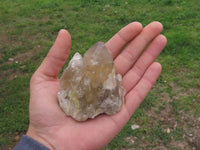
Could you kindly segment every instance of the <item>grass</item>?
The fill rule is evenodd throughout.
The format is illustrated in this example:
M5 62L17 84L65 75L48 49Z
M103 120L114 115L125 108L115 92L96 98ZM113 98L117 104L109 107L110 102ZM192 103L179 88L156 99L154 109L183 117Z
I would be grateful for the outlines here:
M1 1L0 10L0 73L0 147L5 149L14 146L18 140L16 136L26 132L28 124L29 81L32 74L37 68L47 53L60 29L65 28L71 33L72 39L72 49L70 59L77 50L83 54L87 48L97 41L101 41L105 42L121 28L129 23L133 21L140 21L144 26L155 20L159 21L163 24L164 28L163 34L168 38L168 44L157 60L163 65L163 71L156 85L125 127L105 149L137 148L146 149L152 149L161 146L170 149L179 149L179 147L170 143L173 141L187 143L187 139L184 136L184 131L186 127L191 129L196 127L192 126L194 120L197 120L200 115L200 70L199 66L200 58L200 53L199 49L200 45L200 25L199 21L200 15L200 5L199 0L193 0L189 1L181 0L112 0L87 0L89 1L77 0L73 1L57 0L56 1L50 0L31 0ZM136 130L131 130L131 124L139 124L140 128ZM127 137L132 137L135 141L133 144L126 140ZM189 122L185 121L182 116L190 118ZM174 122L177 122L177 128L174 129ZM165 132L167 128L170 128L170 133ZM13 57L13 61L8 60ZM171 119L170 122L165 120Z

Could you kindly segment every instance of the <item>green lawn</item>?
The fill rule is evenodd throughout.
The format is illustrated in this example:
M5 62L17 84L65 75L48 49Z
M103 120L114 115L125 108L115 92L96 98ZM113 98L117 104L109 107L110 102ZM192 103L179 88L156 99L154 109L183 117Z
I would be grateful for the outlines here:
M72 49L70 59L77 50L83 54L87 48L98 41L106 42L110 38L121 28L131 22L136 21L141 22L144 26L153 21L160 21L164 27L163 34L168 38L168 44L157 60L162 64L163 68L161 76L153 89L125 127L119 134L105 149L148 149L191 149L196 146L200 135L200 40L200 4L199 0L128 0L73 0L14 0L0 0L0 149L7 149L14 146L19 139L19 135L24 134L28 126L29 81L32 74L37 68L47 53L54 41L59 30L63 28L67 29L70 33L72 37ZM140 125L140 129L132 130L130 127L134 124Z

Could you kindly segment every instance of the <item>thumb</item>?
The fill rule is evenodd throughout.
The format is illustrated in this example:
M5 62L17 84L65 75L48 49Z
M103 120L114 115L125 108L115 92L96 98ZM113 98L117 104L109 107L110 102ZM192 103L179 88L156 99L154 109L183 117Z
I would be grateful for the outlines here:
M48 79L57 78L58 75L61 69L65 63L69 55L71 47L71 38L69 32L63 29L62 28L59 32L55 42L54 43L49 52L41 64L36 72L36 73L44 79Z

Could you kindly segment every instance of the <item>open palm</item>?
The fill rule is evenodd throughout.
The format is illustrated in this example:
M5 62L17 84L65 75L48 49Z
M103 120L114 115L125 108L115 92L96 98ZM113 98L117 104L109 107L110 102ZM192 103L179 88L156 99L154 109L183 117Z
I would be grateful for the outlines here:
M101 115L94 119L88 120L84 122L78 122L67 116L65 114L59 107L57 97L57 93L59 90L59 80L57 77L61 69L65 63L69 55L71 46L71 39L69 33L65 30L60 31L56 40L49 52L47 56L32 77L31 81L30 114L30 122L27 134L29 136L51 149L66 150L89 150L100 149L107 145L123 127L148 93L160 74L161 70L161 65L154 62L155 60L166 44L166 38L160 34L162 30L162 25L158 22L154 22L143 28L141 24L136 22L133 22L122 29L107 42L106 46L112 55L116 66L116 71L123 76L122 84L126 92L125 99L125 103L119 113L111 116L105 115Z

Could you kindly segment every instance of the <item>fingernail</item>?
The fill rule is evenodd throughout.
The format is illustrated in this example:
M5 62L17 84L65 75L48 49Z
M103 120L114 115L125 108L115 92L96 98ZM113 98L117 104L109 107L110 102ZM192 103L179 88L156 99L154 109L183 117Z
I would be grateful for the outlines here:
M65 29L60 29L59 34L61 32L65 32Z

